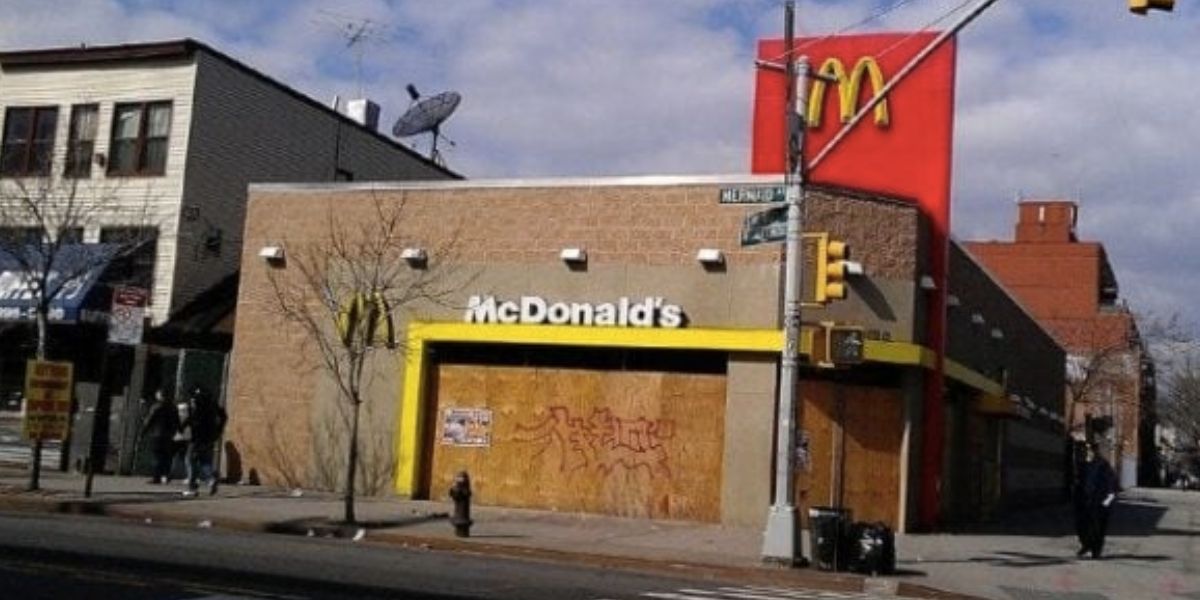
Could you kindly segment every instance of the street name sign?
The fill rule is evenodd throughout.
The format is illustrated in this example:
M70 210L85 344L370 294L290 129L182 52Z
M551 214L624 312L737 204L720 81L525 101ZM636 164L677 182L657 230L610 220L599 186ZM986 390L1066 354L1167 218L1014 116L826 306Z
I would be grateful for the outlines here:
M787 206L780 206L750 214L745 217L741 233L741 245L746 246L785 241L787 230Z
M786 195L785 187L781 185L773 185L771 186L752 186L730 187L721 188L719 194L719 204L783 204Z

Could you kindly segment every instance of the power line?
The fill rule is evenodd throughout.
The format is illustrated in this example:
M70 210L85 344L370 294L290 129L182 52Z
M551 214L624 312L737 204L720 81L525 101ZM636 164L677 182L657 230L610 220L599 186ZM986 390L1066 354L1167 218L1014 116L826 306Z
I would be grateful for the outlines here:
M843 27L833 32L798 45L794 47L793 54L796 54L805 49L814 45L863 26L874 21L878 20L896 10L914 2L915 0L898 0L896 2L875 12L863 19L859 21ZM772 62L778 62L787 58L787 53L785 52L769 60Z

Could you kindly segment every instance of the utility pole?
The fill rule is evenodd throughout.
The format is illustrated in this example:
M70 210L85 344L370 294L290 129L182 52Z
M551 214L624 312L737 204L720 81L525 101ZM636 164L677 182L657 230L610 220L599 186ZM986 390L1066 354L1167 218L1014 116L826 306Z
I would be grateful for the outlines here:
M787 221L784 269L784 295L783 318L785 341L781 357L776 420L776 445L774 499L769 511L763 545L763 560L795 566L805 564L801 551L798 511L794 504L795 420L798 379L798 361L801 315L799 287L801 266L800 245L805 174L804 158L805 116L803 108L807 94L807 82L810 68L806 58L794 59L794 0L785 1L785 70L787 81L787 98L785 104L787 135L785 186Z
M764 561L800 565L807 563L801 554L798 509L794 504L795 418L798 390L798 360L801 324L801 308L799 290L802 263L801 259L802 211L805 185L809 169L819 164L846 138L852 129L906 77L935 50L994 4L998 0L979 0L977 4L921 51L843 126L807 165L804 158L808 82L811 77L824 77L820 73L812 74L806 56L795 60L794 19L794 0L785 0L785 43L784 68L787 79L787 98L785 104L787 135L785 186L787 213L787 227L784 272L784 296L783 319L785 342L781 357L776 419L774 501L769 510L762 553Z

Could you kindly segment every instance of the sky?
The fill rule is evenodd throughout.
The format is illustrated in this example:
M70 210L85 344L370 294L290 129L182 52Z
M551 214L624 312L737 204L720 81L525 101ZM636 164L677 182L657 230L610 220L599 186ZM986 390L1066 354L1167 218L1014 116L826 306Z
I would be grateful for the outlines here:
M453 145L439 144L449 167L471 179L666 174L733 174L749 172L755 40L783 35L783 1L777 0L0 0L0 50L195 38L322 102L363 95L381 103L383 130L409 105L404 85L412 83L426 95L455 89L464 99L442 130ZM1132 15L1123 0L1001 0L959 35L954 152L952 235L959 240L1012 240L1017 199L1063 198L1079 202L1078 237L1104 243L1126 300L1134 310L1200 324L1200 200L1200 77L1200 10L1189 0L1178 1L1174 12ZM798 35L916 30L949 22L939 18L973 0L800 0L797 4ZM403 141L427 151L427 136Z

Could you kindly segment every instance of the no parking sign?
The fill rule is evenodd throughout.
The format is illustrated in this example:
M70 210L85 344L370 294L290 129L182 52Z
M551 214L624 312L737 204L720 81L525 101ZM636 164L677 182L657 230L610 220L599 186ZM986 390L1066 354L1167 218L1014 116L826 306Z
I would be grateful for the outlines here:
M145 309L149 296L148 290L136 287L116 287L114 291L109 323L109 329L108 342L117 344L136 345L142 342Z

